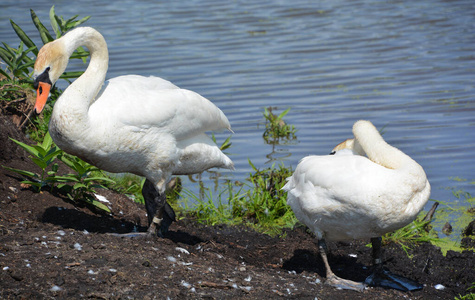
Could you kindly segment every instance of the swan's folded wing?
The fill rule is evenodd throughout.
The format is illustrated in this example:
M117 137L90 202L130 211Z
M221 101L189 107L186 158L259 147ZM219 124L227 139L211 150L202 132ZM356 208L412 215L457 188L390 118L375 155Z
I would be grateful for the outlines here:
M159 84L154 88L133 80L120 82L111 80L100 96L90 109L91 113L106 113L124 125L135 127L139 130L153 128L174 135L177 140L183 140L207 131L218 131L230 128L230 123L222 111L207 99L192 91L178 88L170 83L170 86ZM138 76L136 79L145 77Z

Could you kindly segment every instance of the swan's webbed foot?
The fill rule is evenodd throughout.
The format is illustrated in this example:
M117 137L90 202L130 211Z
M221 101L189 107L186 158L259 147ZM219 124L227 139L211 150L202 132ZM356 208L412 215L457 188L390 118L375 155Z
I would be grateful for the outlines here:
M111 233L111 235L119 237L131 238L146 239L150 239L155 237L155 235L148 232L131 232L129 233L122 233L124 234L116 233Z
M422 289L424 286L410 279L394 274L388 270L383 268L376 268L372 274L366 278L365 283L366 285L376 287L390 288L399 290L404 291L412 291Z
M320 239L318 242L319 248L320 253L326 269L326 279L325 284L327 284L337 288L358 291L360 292L364 290L365 286L363 283L349 280L343 279L335 275L332 271L328 262L327 253L327 248L326 243L324 239Z
M326 279L325 284L327 284L340 289L344 289L353 290L361 292L365 289L365 284L361 282L357 282L349 280L343 279L333 274Z
M376 286L395 289L403 291L412 291L422 289L423 287L422 285L412 280L392 273L388 270L383 267L383 263L381 257L381 236L376 238L371 238L373 250L374 269L372 274L365 279L365 284L369 286Z

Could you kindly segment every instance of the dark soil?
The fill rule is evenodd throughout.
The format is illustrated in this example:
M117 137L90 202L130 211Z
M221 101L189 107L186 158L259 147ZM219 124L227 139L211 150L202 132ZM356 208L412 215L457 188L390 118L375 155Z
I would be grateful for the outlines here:
M145 208L120 194L105 190L97 192L109 199L112 214L105 215L71 204L65 197L46 191L35 194L31 188L20 183L21 177L0 167L0 299L63 298L89 298L114 299L119 298L158 299L227 299L231 298L266 299L290 298L305 299L452 299L456 296L467 294L467 290L475 281L475 252L469 251L458 253L449 251L445 258L438 248L428 244L422 244L409 251L410 258L399 245L391 244L384 246L385 263L390 270L424 284L422 291L404 292L379 288L368 288L362 292L339 290L324 284L325 269L317 251L316 240L302 227L287 231L280 237L272 237L243 228L222 226L205 226L186 218L172 224L169 234L165 238L141 239L122 238L110 234L130 231L133 227L146 228ZM330 251L329 260L336 274L345 278L361 281L370 274L371 250L365 245L370 241L355 241L348 243L329 243ZM0 115L0 164L20 169L37 171L36 166L28 159L27 154L7 138L9 137L28 142L23 134L11 123L10 118ZM473 239L466 237L465 244L473 247ZM437 284L446 288L436 290Z

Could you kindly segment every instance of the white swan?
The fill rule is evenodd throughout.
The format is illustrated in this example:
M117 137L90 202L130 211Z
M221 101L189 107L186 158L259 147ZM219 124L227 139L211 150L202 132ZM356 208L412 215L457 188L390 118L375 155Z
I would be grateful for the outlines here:
M220 109L208 100L194 92L179 88L170 82L157 77L146 77L135 75L120 76L109 80L103 88L109 61L107 45L102 35L91 27L81 27L70 31L62 37L43 46L39 52L34 67L35 87L37 91L36 112L40 113L46 103L51 87L65 70L71 55L79 46L87 46L92 57L86 71L69 86L55 103L49 126L50 133L55 143L63 150L109 172L129 172L147 178L143 191L149 220L149 233L164 233L174 218L173 210L167 204L165 198L166 182L174 175L198 173L213 167L233 169L233 163L213 142L204 132L230 129L229 121Z
M302 159L283 189L289 192L287 201L298 219L313 231L319 241L320 252L326 266L327 283L345 288L360 290L365 285L339 278L332 273L327 261L325 240L343 241L343 240L371 238L378 275L392 276L387 273L381 274L380 237L384 234L403 227L414 220L428 200L430 193L430 186L423 168L406 154L386 143L370 121L357 121L353 127L354 139L349 139L335 147L331 155L321 156L309 156ZM421 286L397 282L396 288L409 289ZM373 277L366 282L377 284L378 280Z

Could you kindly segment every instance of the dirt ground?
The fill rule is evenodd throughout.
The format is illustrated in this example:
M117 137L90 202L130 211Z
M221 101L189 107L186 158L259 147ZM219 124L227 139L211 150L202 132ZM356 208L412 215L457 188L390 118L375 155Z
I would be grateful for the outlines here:
M474 251L450 252L444 258L439 249L429 244L423 244L409 251L411 258L395 243L384 247L385 264L390 270L424 284L422 291L404 292L379 288L368 288L362 292L339 290L324 284L325 269L317 251L316 240L301 227L286 231L281 237L272 237L243 228L201 225L187 218L172 224L169 234L165 238L137 239L118 237L111 234L127 232L135 228L145 229L146 221L145 208L124 196L106 190L97 192L109 199L112 215L97 214L85 207L74 206L63 197L49 192L36 193L20 183L21 177L0 167L0 299L87 298L113 299L126 298L149 299L267 299L452 299L460 294L464 296L475 281L475 255ZM344 278L362 281L371 273L371 249L365 245L370 241L355 241L348 243L329 243L330 251L329 260L336 274ZM13 126L9 118L0 114L0 164L26 170L36 170L24 151L18 148L8 137L26 141L26 137ZM464 244L474 247L474 239L465 237Z

